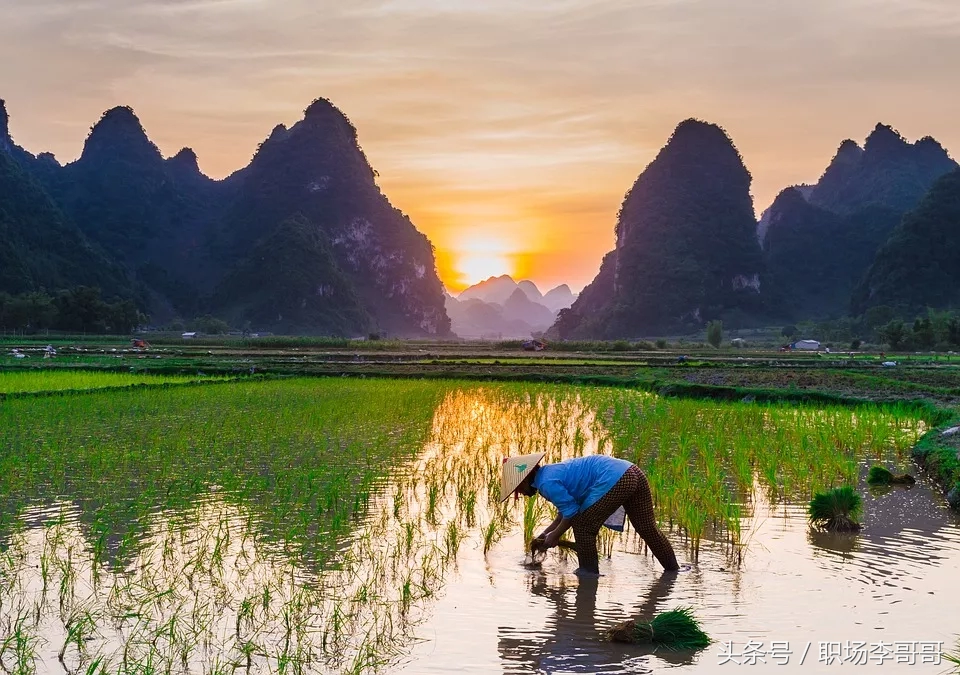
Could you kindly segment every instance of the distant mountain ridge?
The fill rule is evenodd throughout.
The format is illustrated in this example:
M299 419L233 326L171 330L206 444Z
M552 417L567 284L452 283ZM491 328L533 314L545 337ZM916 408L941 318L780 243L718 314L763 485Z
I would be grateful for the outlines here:
M509 274L496 277L491 277L467 288L456 297L447 295L446 308L451 319L453 332L463 338L527 338L546 331L555 320L557 311L572 304L574 296L566 284L558 286L543 294L531 280L515 281Z
M69 221L35 178L29 175L9 153L0 151L0 291L17 294L46 289L58 289L78 285L106 287L118 293L123 289L124 275L119 266L113 263L104 252L94 245Z
M62 166L51 153L32 154L13 141L5 104L0 99L0 293L21 293L84 286L100 286L106 299L132 299L158 321L212 314L253 330L357 336L376 331L401 336L525 337L549 329L547 336L569 338L632 338L698 330L710 319L723 319L727 326L843 317L883 304L907 315L931 307L957 307L957 211L958 165L931 136L910 143L891 127L878 123L863 143L843 141L816 184L785 188L756 223L749 191L752 179L732 141L719 126L696 120L684 120L627 193L616 219L616 247L605 256L595 279L576 297L565 284L544 293L532 282L503 275L484 280L455 297L443 293L429 240L383 195L350 121L329 100L317 99L293 126L276 125L247 165L222 181L204 176L192 148L164 158L130 107L108 109L92 128L79 159Z
M516 281L509 275L505 274L498 277L492 276L465 289L456 298L462 301L473 298L503 305L518 287L532 301L543 305L555 312L570 306L576 298L567 284L561 284L551 289L545 294L541 292L534 282L527 280Z
M91 131L78 160L62 167L49 155L34 156L12 143L5 106L0 102L0 153L26 175L27 181L7 170L8 190L0 191L0 214L22 201L29 204L15 213L38 213L31 221L22 214L6 226L14 230L0 251L4 259L41 259L41 253L22 242L27 221L46 247L66 236L56 229L72 228L75 252L90 250L101 257L102 278L92 280L77 271L91 264L59 264L66 272L48 280L18 272L26 282L0 284L0 290L35 289L50 283L67 286L98 281L107 295L133 295L157 317L190 316L208 312L267 331L353 335L376 331L408 336L449 336L450 324L430 242L381 192L373 171L359 147L356 129L334 105L320 98L306 109L303 119L288 130L280 124L261 145L249 166L218 182L201 174L195 152L186 147L166 160L150 140L132 109L123 106L107 111Z
M810 194L810 201L815 205L842 215L849 215L869 207L883 207L902 213L915 207L930 188L936 179L958 166L934 138L925 137L911 144L891 126L878 123L868 136L862 148L849 139L842 142L835 156Z

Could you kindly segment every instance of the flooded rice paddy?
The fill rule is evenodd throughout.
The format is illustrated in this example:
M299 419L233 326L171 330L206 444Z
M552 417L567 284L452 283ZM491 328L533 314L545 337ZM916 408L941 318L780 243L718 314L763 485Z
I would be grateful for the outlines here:
M960 628L953 605L960 586L960 523L922 478L914 488L872 492L865 485L866 471L874 461L910 473L909 450L926 425L907 409L802 408L673 400L624 389L450 382L291 379L101 392L0 403L0 670L13 673L455 672L643 673L665 668L704 673L740 667L832 673L837 668L941 673L949 666L938 652L953 650ZM525 542L554 516L542 498L498 504L499 474L503 456L545 450L550 461L599 451L636 461L649 475L661 521L685 569L667 576L632 533L604 535L600 579L578 578L575 556L552 551L540 567L525 566ZM695 655L611 644L602 639L604 627L683 605L691 605L715 644ZM808 528L804 509L814 491L843 484L855 484L865 497L864 531L856 535L827 535Z

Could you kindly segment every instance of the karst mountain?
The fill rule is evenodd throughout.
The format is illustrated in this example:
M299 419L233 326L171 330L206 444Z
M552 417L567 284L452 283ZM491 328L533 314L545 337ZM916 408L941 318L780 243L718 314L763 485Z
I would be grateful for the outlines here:
M381 192L374 172L358 144L357 131L344 114L326 99L317 99L293 127L278 126L266 137L248 166L219 182L202 175L195 153L187 148L166 159L151 141L131 108L120 107L107 111L91 131L78 160L61 167L51 155L35 156L16 145L10 135L6 108L0 103L0 261L0 290L12 293L84 285L100 287L106 296L130 297L157 318L213 313L235 324L288 333L360 335L375 331L404 336L449 336L450 324L430 242Z
M939 178L917 207L906 214L879 251L874 262L854 292L852 310L857 315L872 307L885 306L891 308L895 314L907 317L923 313L927 308L942 309L960 309L960 170L955 170Z
M570 309L562 312L551 333L562 338L619 338L689 331L716 317L739 321L763 313L760 286L763 264L750 191L751 177L730 138L719 126L692 119L682 122L651 164L643 171L625 197L616 224L616 247L603 260L598 276L587 286Z
M158 323L210 314L238 327L283 333L360 336L375 332L398 336L525 337L545 331L552 339L614 339L692 333L714 318L731 327L857 316L878 305L907 318L931 308L960 307L960 169L941 144L929 136L910 142L890 126L878 124L862 143L843 141L817 182L785 188L756 223L750 190L751 176L729 135L717 125L692 119L682 122L626 194L618 214L609 216L617 244L603 259L595 279L576 297L565 284L543 293L534 283L505 275L484 280L455 297L443 292L430 241L383 195L351 121L327 99L313 102L293 126L277 125L260 144L249 164L221 181L204 176L195 152L187 147L165 158L130 107L108 109L92 128L78 159L62 166L50 153L34 154L14 142L5 104L0 100L0 293L26 298L71 289L98 289L125 312L115 326L136 326L138 308Z
M958 167L938 142L929 137L910 143L891 127L878 124L862 147L850 139L842 143L832 161L816 185L786 188L763 215L759 232L769 274L764 280L764 290L777 314L787 319L834 318L845 315L851 310L851 297L882 247L908 211L916 207L937 179Z

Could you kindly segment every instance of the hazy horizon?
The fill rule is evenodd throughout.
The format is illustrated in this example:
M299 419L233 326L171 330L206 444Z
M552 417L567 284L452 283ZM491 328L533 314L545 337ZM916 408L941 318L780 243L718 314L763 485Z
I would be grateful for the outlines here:
M0 0L0 60L13 65L0 74L0 97L7 100L13 138L33 153L51 151L65 164L78 156L89 129L107 108L130 104L165 157L192 146L205 173L219 179L243 167L276 123L293 124L313 98L327 97L351 119L384 192L435 244L441 281L455 293L479 279L504 273L534 281L543 291L565 282L576 292L593 279L603 255L613 247L615 218L624 194L682 119L695 117L719 124L730 134L754 177L752 192L758 214L787 185L817 180L843 139L862 141L878 122L890 124L911 141L930 134L955 153L960 146L960 99L953 65L960 55L960 4L949 0L812 0L806 3L735 0L720 5L702 0L649 0L628 5L605 0L559 0L526 4L415 0L361 0L348 6L299 0L36 0L28 5Z

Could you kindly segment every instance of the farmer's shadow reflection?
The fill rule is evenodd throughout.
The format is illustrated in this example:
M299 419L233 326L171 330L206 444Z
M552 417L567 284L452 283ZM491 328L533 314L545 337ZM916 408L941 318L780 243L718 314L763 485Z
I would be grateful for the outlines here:
M678 666L693 663L694 654L690 652L674 652L642 645L628 645L613 643L606 639L604 631L617 623L630 618L649 620L659 611L664 611L663 602L668 598L678 575L667 573L658 578L639 599L638 604L622 606L613 605L597 611L597 595L601 585L612 583L610 578L579 578L563 575L537 573L530 576L528 587L532 594L548 600L553 610L541 632L522 627L504 626L499 627L499 650L504 673L543 673L566 672L600 673L608 671L636 673L652 673L658 658Z

